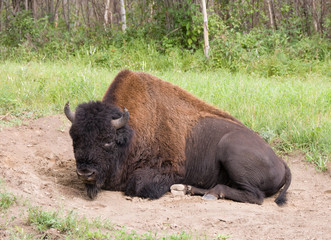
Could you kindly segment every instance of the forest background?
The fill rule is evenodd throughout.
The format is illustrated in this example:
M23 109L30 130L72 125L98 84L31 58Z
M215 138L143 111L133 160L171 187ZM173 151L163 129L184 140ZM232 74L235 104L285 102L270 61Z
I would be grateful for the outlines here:
M111 76L122 69L140 70L153 73L186 89L201 98L228 111L259 133L272 145L283 152L300 149L306 153L306 158L315 162L320 169L325 169L331 153L331 92L330 88L331 70L330 54L331 46L331 0L206 0L208 20L209 48L209 59L204 54L202 1L194 0L0 0L0 79L1 83L0 98L0 114L21 118L30 113L35 117L61 112L65 101L69 99L74 106L83 101L101 98ZM92 79L98 79L103 88L96 84Z
M330 48L331 2L327 0L232 0L212 0L206 1L207 6L210 47L210 57L207 61L203 56L203 20L201 12L201 1L196 0L50 0L0 0L0 60L10 59L18 61L45 60L67 60L73 57L89 64L111 68L123 68L151 70L165 70L178 68L184 71L214 69L219 68L258 74L268 76L276 75L303 74L313 71L322 71L330 57ZM150 61L156 57L160 61ZM159 56L167 56L168 60ZM175 57L181 61L174 61Z

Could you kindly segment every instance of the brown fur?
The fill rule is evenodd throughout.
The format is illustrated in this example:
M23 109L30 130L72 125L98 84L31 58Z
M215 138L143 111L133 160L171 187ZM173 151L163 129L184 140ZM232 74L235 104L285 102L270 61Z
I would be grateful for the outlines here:
M198 99L188 92L170 83L164 81L152 75L141 72L134 72L127 70L122 70L115 78L103 97L102 102L116 105L122 108L126 107L130 113L129 125L135 130L131 158L141 161L130 166L135 169L137 163L142 166L146 165L139 159L139 152L149 150L162 157L162 161L155 162L155 164L169 167L169 172L174 172L184 175L185 147L186 139L195 124L203 117L210 116L226 119L242 126L242 123L227 113L216 108ZM132 164L136 162L131 159L127 161ZM159 149L152 149L155 145ZM159 169L162 166L154 166Z

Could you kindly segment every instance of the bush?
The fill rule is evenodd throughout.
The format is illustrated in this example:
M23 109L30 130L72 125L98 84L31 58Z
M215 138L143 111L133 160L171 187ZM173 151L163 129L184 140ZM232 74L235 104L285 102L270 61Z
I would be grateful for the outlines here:
M300 75L312 72L319 72L323 74L329 74L331 44L329 39L318 36L305 37L301 34L281 28L277 31L255 28L248 32L241 32L239 28L228 26L237 26L235 22L228 23L215 14L209 14L210 59L207 61L203 56L203 40L202 17L196 5L190 5L190 0L179 3L188 6L178 11L169 10L169 14L173 17L171 28L166 28L161 16L165 15L166 8L160 8L155 15L155 19L139 28L128 28L126 33L96 25L93 29L81 26L68 31L65 23L60 21L56 28L46 17L35 22L30 13L22 10L15 18L9 20L8 28L0 34L0 60L29 61L51 60L78 61L87 65L116 69L129 68L135 70L180 70L184 71L195 70L202 71L206 69L228 69L234 72L254 73L263 76L279 76L300 74Z
M212 65L216 68L225 68L234 71L243 71L249 73L256 73L263 76L278 76L298 74L303 74L315 70L315 66L325 63L329 65L331 45L330 40L315 36L311 38L305 37L290 40L286 33L279 31L274 32L267 30L260 30L257 29L245 34L228 30L223 31L221 34L215 36L211 42L211 53Z

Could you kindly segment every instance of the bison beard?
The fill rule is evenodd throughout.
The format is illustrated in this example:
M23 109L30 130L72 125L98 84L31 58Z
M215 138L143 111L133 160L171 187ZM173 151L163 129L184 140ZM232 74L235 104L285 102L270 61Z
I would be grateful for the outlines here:
M291 182L291 173L286 163L277 156L266 142L255 133L229 114L202 101L180 88L146 73L124 70L117 75L105 94L101 102L92 102L80 104L77 108L75 113L71 111L67 102L64 109L65 114L72 123L70 134L72 138L78 176L85 184L88 196L92 199L96 197L100 189L123 191L126 195L154 199L159 198L170 190L170 186L174 184L180 184L178 188L185 193L203 195L205 199L227 198L235 201L261 204L264 198L276 194L283 186L283 189L275 201L279 205L285 204L286 199L285 194Z
M86 190L87 190L87 194L89 198L94 199L97 195L99 191L98 187L94 184L85 184Z

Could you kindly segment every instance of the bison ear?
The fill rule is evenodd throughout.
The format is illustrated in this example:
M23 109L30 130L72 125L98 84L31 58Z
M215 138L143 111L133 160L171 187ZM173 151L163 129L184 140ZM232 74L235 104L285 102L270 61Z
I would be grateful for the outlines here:
M128 122L129 118L129 114L128 110L124 107L124 112L122 117L118 119L111 120L111 124L113 125L115 129L119 129L125 126Z
M127 133L128 132L124 130L124 131L121 130L116 132L116 136L115 140L116 144L123 147L128 145L130 137L131 136Z

